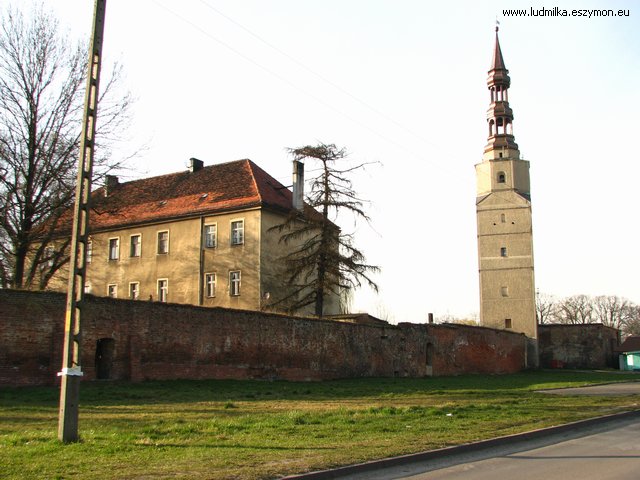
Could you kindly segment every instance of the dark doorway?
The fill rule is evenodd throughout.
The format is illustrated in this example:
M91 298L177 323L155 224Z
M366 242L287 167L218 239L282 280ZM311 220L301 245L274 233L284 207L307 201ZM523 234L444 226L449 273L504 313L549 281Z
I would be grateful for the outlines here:
M426 348L426 375L428 376L432 376L433 374L433 353L434 347L432 343L427 343Z
M102 338L97 341L95 359L96 379L109 379L111 376L111 370L115 347L115 340L111 338Z

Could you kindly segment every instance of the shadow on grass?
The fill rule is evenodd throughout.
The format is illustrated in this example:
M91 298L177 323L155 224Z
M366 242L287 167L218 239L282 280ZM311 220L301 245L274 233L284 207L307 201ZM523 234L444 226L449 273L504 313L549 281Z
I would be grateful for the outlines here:
M216 449L231 449L254 450L277 451L308 451L325 450L329 451L336 450L336 447L324 447L320 446L308 447L298 447L294 446L290 447L278 446L271 446L235 444L221 445L209 444L205 445L201 444L186 444L164 443L160 442L158 443L151 443L147 444L143 443L137 443L135 447L164 448L193 449L195 448Z
M243 402L277 400L316 401L347 400L353 398L392 398L396 395L449 395L462 394L466 396L509 393L520 394L538 389L632 380L636 378L622 376L614 372L533 371L509 375L468 375L456 377L405 378L372 378L337 380L320 382L298 382L251 380L192 380L152 381L133 383L117 381L82 382L80 403L86 406L146 405L190 402ZM57 404L59 397L59 387L21 387L0 389L0 407L4 408L32 406L49 406ZM212 410L217 410L217 405L212 405Z

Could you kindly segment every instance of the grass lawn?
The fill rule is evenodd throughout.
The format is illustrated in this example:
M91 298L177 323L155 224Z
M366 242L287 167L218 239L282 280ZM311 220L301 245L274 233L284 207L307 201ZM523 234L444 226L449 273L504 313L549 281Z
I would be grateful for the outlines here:
M470 376L416 379L363 379L308 383L243 381L179 381L132 384L112 382L88 382L81 384L80 431L82 442L66 445L57 442L58 388L0 388L0 479L63 479L262 479L448 446L639 408L637 396L615 397L559 396L534 393L538 389L632 380L634 376L612 373L586 373L557 371L498 376Z

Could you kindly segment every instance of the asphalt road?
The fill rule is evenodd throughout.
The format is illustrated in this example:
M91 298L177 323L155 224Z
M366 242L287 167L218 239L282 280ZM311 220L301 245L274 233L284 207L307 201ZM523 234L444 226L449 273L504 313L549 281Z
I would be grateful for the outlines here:
M573 478L583 480L601 480L605 479L628 480L637 480L640 476L640 419L633 422L623 424L609 430L554 444L510 454L497 452L493 458L468 462L423 473L415 473L415 469L419 469L418 465L412 466L413 472L407 471L403 472L402 467L386 472L386 477L368 476L369 480L377 478L413 480L497 480L501 479L536 480L544 479L549 480Z
M585 480L636 480L640 479L640 415L637 411L625 414L614 415L502 438L412 455L387 459L331 470L288 477L286 479L330 480L401 480L499 480L513 478L520 480L563 480L570 478ZM612 384L569 389L548 390L543 393L565 395L640 395L640 381L622 384Z

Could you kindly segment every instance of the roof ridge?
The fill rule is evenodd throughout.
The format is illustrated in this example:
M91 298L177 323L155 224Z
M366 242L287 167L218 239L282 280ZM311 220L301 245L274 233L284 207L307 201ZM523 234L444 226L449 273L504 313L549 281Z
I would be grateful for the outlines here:
M173 172L156 175L134 179L119 183L119 186L130 184L136 182L159 178L182 174L189 172L188 167L187 169ZM253 163L251 159L246 158L240 159L207 165L203 166L201 170L227 165L234 164L232 163L248 162L246 161Z

